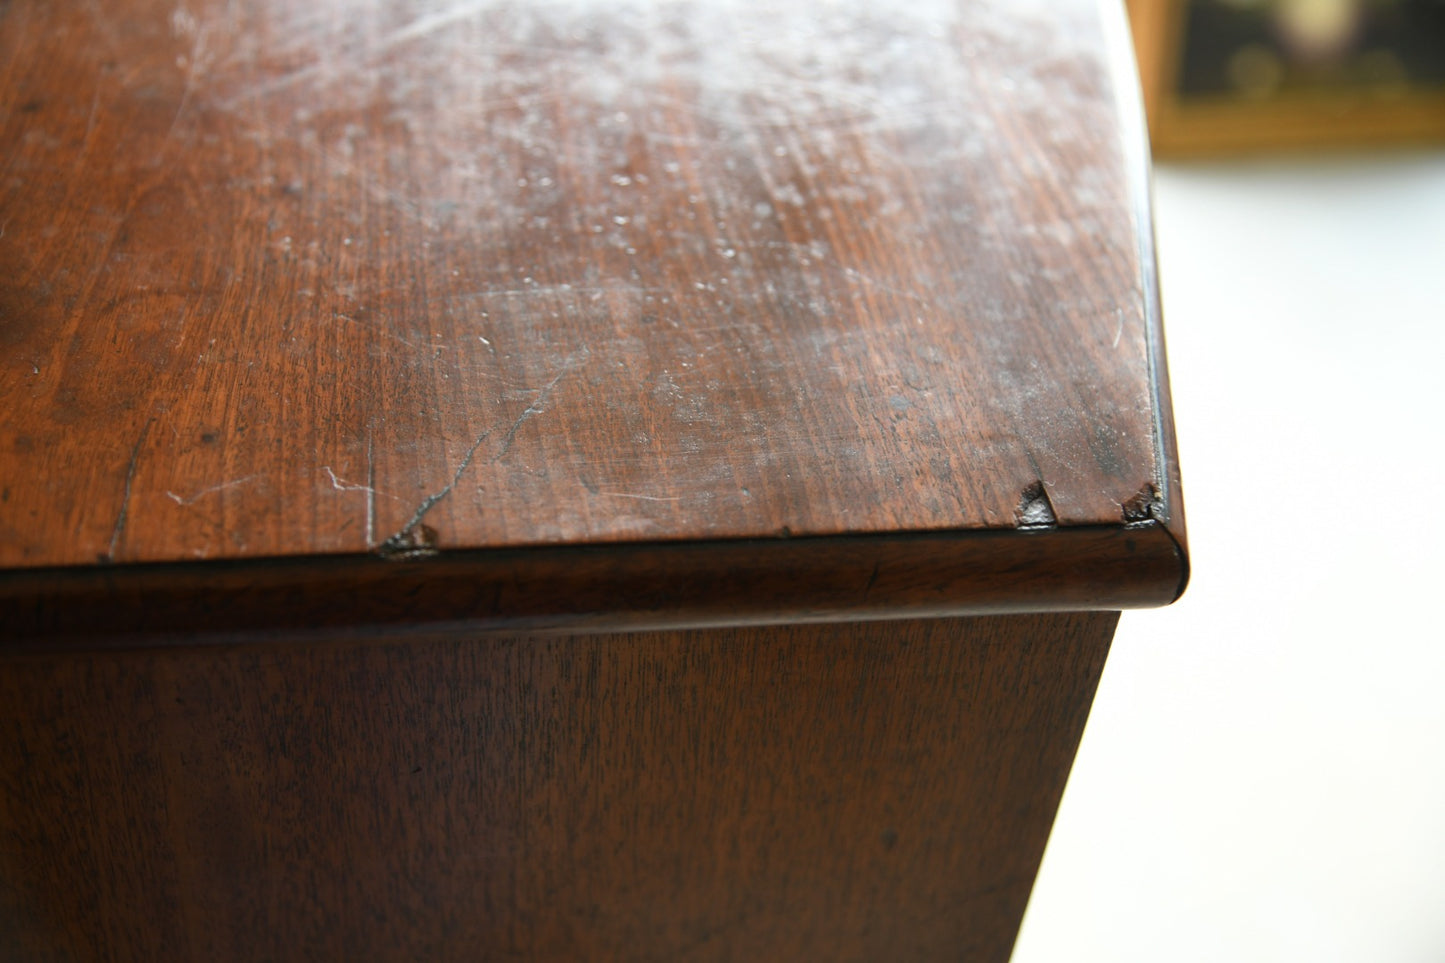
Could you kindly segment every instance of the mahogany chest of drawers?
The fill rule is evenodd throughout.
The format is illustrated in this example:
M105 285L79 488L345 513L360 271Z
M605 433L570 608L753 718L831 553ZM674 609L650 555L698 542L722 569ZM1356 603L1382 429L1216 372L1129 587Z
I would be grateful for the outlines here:
M688 0L123 2L0 5L0 953L6 960L1006 960L1120 610L1171 602L1185 582L1184 535L1155 287L1144 139L1121 11L1100 3Z

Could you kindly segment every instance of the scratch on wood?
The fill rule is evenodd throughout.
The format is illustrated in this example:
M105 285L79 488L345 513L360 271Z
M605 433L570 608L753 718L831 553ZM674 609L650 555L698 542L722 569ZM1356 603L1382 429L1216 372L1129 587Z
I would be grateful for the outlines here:
M268 81L248 86L237 95L221 102L222 107L229 110L234 108L244 101L263 97L275 92L279 92L313 77L323 75L333 67L327 60L301 67L274 77Z
M337 475L330 465L324 465L320 468L327 476L334 490L342 492L360 492L366 494L365 519L365 533L366 543L369 550L375 547L375 506L378 493L375 488L375 468L373 442L369 435L367 441L367 484L354 483ZM387 495L390 499L396 496Z
M462 2L428 15L419 17L399 28L383 39L376 49L385 50L411 40L419 38L474 16L485 7L484 3L471 0L471 2Z
M596 492L595 494L602 496L661 502L673 502L682 500L679 496L670 497L618 492Z
M340 75L354 71L378 54L411 40L420 38L467 19L484 9L485 3L478 0L467 0L431 14L419 17L393 31L378 42L366 45L363 49L353 52L349 63L341 63L328 59L301 67L248 87L223 105L229 109L240 102L265 96L282 91L315 77L323 77L332 72Z
M570 357L559 372L537 393L533 400L510 427L493 459L494 463L504 457L508 452L522 426L533 416L544 410L543 405L557 384L566 376L582 364L590 355L590 351L584 346L581 351Z
M375 479L375 467L373 449L373 438L368 430L367 441L367 491L368 495L366 509L366 528L365 533L367 548L371 549L375 544L374 534L375 530L375 506L376 502Z
M555 284L539 284L523 288L482 288L475 291L449 295L442 299L446 301L466 301L488 297L530 297L590 295L596 299L607 294L624 292L629 294L670 293L673 289L668 287L631 284L616 287L575 285L568 283ZM696 235L673 231L679 237L691 238Z
M195 88L199 70L206 51L206 27L201 27L194 30L195 36L186 63L186 73L184 78L182 92L174 116L162 141L163 145L171 141L190 102Z
M343 313L334 312L333 316L337 319L373 330L385 337L393 340L412 348L419 348L420 346L413 342L381 327L381 326L364 322Z
M211 486L200 490L188 497L182 497L171 491L167 490L165 495L181 506L189 506L204 496L227 489L241 485L260 476L259 474L253 474L241 478Z
M436 554L433 534L421 542L413 534L418 531L431 532L421 524L423 518L433 507L450 493L470 465L477 450L485 439L493 433L490 428L479 435L468 450L450 481L439 491L429 496L422 501L408 522L397 532L386 539L378 548L378 552L385 558L412 558L425 557Z
M122 501L113 528L105 558L106 562L113 562L127 523L129 503L140 452L152 423L153 419L145 423L131 451L125 480Z
M322 469L328 477L334 489L340 491L357 491L366 492L374 494L373 488L368 485L364 485L353 483L338 477L330 466L323 465Z
M424 499L404 526L377 546L376 552L385 559L404 560L430 557L437 554L435 531L421 522L434 506L451 493L471 464L482 442L493 434L493 429L488 429L477 436L457 468L450 482L442 489ZM519 430L530 418L544 410L545 402L561 380L581 365L591 353L584 346L581 351L571 356L553 378L538 391L530 403L509 428L491 462L495 463L507 454Z
M76 170L78 170L86 152L84 148L88 148L100 113L99 108L100 104L101 86L98 82L94 91L85 133L82 139L82 150L77 152Z

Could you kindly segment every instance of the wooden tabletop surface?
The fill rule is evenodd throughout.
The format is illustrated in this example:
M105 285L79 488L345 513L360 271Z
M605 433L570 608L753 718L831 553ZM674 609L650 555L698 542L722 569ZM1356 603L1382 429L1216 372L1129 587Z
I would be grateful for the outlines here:
M859 0L326 2L0 3L0 568L15 574L213 560L388 558L410 564L453 552L949 533L1131 530L1169 543L1154 602L1172 599L1182 575L1182 530L1154 282L1142 128L1118 10L1091 0L878 4Z

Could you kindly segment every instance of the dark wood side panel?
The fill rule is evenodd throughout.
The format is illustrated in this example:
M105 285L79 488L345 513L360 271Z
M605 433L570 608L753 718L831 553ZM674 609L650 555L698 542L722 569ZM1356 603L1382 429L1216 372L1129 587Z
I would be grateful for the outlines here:
M1106 613L644 634L174 649L8 657L0 666L0 952L14 961L56 960L1006 960L1117 618Z

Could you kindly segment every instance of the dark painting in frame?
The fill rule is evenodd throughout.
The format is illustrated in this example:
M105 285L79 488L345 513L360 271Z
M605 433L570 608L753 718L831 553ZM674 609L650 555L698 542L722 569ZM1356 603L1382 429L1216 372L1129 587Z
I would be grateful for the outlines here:
M1155 154L1169 156L1320 146L1358 147L1385 144L1445 142L1445 0L1128 0Z

